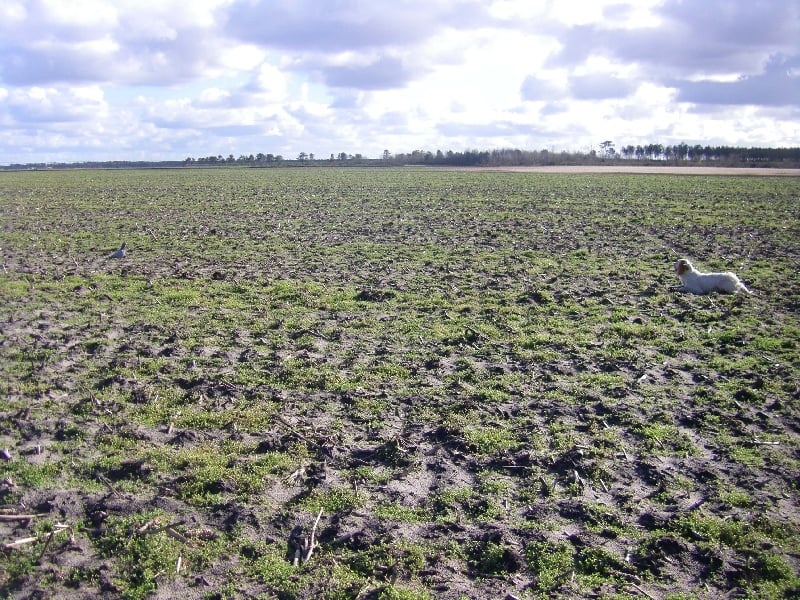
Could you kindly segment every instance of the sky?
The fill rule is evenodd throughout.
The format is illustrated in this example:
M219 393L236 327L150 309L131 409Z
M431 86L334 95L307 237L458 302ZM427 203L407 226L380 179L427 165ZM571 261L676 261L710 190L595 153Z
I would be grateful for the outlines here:
M787 147L800 147L800 0L0 0L0 164L108 160L182 160L188 157L271 154L294 160L302 151L321 159L342 153L372 158L415 151L516 149L589 152L608 139L619 147L647 143Z

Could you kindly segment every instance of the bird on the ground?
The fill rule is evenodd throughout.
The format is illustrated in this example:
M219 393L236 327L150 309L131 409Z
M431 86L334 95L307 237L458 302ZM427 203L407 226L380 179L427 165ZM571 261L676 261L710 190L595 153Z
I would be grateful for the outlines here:
M127 243L123 242L120 248L110 255L110 258L124 258L126 255L126 244Z

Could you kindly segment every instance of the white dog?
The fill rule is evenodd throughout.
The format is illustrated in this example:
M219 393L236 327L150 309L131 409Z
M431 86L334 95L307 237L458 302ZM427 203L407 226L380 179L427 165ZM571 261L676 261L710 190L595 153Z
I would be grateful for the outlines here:
M713 292L728 293L732 294L743 291L749 294L751 293L736 275L732 272L712 273L704 273L696 270L688 259L679 259L675 265L675 270L683 285L678 287L678 289L696 294L706 294Z

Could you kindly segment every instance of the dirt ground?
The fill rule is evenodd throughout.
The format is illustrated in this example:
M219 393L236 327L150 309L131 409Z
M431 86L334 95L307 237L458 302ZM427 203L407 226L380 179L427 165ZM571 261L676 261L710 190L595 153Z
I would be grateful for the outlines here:
M587 173L650 174L686 175L767 176L783 176L796 177L800 176L800 169L782 168L742 168L738 167L660 166L548 166L516 167L486 167L485 170L504 172L557 173Z
M118 597L129 569L157 580L152 598L561 598L792 597L800 568L798 489L800 485L800 359L797 355L798 307L797 186L749 192L756 206L773 206L772 221L760 221L742 204L691 200L699 216L726 215L730 222L673 227L667 211L683 207L685 189L660 180L636 192L638 198L663 197L664 220L641 226L642 207L614 201L606 213L580 208L606 189L597 183L571 209L549 200L550 187L519 192L517 181L438 181L413 191L414 207L388 209L382 197L401 194L386 182L354 185L347 202L317 199L343 186L340 179L275 184L281 215L264 208L273 192L262 179L226 188L208 176L183 188L139 182L142 200L107 209L49 213L44 193L39 215L24 221L6 205L5 236L69 236L69 219L112 229L121 217L138 236L124 262L99 261L103 242L76 236L63 254L3 243L4 297L0 354L6 408L0 408L0 448L5 448L0 519L0 588L9 598ZM672 252L700 246L747 267L753 297L695 297L670 292ZM763 176L800 174L787 169L635 168L635 172ZM309 541L318 505L325 507L315 534L319 547L307 564L285 574L295 548ZM631 167L500 169L544 173L630 173ZM172 563L151 567L152 548L134 551L137 543L156 540ZM209 201L190 216L174 199L203 193ZM95 189L120 194L123 187L102 175ZM611 271L619 255L632 257L634 271ZM465 197L487 210L480 218L462 207ZM301 456L295 462L267 468L266 459ZM249 213L232 201L259 194ZM133 520L154 510L164 516L153 524ZM200 452L210 447L226 457L219 465ZM36 533L35 520L47 518L51 530ZM113 537L123 519L131 519L120 541ZM744 253L736 239L758 239ZM174 251L187 238L203 245ZM731 188L710 189L725 200ZM701 185L691 198L711 193Z

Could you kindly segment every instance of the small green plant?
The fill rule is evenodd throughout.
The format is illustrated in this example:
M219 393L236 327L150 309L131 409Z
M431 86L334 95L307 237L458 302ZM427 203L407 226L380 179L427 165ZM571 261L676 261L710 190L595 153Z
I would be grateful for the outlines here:
M490 575L501 575L510 573L518 570L520 566L513 554L507 546L501 542L491 541L486 541L482 542L474 542L468 552L470 560L477 572Z
M409 523L425 523L430 517L427 511L423 508L407 506L402 503L395 501L396 502L382 503L375 507L375 514L379 517Z
M160 513L155 512L125 517L109 518L106 531L95 543L101 556L114 562L117 583L121 597L133 600L146 598L157 590L157 578L168 577L175 573L177 560L181 553L181 544L164 532L148 534L147 530L151 528L158 529L158 524L169 524L164 522L168 517Z
M252 546L244 546L242 550L248 574L257 580L268 585L278 593L292 596L302 589L302 583L297 576L297 570L287 558L285 549L273 544L258 543Z
M363 504L364 500L364 496L352 488L344 486L332 488L326 491L320 491L314 490L308 497L304 498L300 501L299 506L312 513L314 513L321 509L327 514L333 514L345 510L351 510L357 508Z
M466 427L463 433L466 441L473 446L479 454L492 454L499 451L512 450L518 446L519 444L513 431L509 429L488 426L488 427L475 425Z
M576 555L575 562L576 570L591 580L611 580L613 581L624 578L624 574L630 570L630 566L619 557L613 554L604 548L596 547L588 547L580 550Z
M404 586L389 585L381 590L377 596L377 600L432 600L433 597L428 591Z
M538 541L540 542L532 542L526 546L525 553L528 565L535 577L535 590L540 594L546 596L555 590L563 581L567 580L575 568L575 553L573 547L565 542Z

